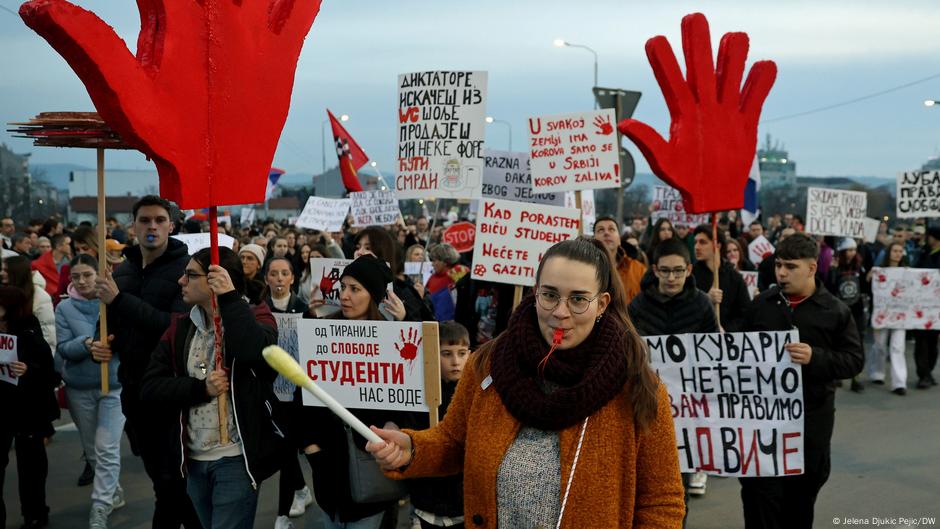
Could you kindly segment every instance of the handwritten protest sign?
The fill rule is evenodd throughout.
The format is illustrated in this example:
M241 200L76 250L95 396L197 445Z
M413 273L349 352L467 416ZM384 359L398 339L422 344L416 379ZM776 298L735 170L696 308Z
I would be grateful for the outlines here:
M351 213L353 217L353 225L362 227L390 225L396 223L401 216L398 199L395 193L391 191L373 191L354 192L349 194L351 201Z
M917 269L894 267L874 267L872 273L873 306L871 324L874 329L940 329L940 270L932 269Z
M615 112L612 108L595 111L542 117L529 118L531 171L534 193L543 193L557 191L605 188L616 188L620 186L620 166Z
M398 164L395 182L395 190L399 198L478 198L484 165L483 154L487 73L482 71L432 71L399 75L399 107Z
M744 280L750 299L754 299L759 293L758 286L758 272L754 271L739 271Z
M374 409L404 411L429 411L425 398L423 335L422 322L390 322L304 319L298 322L300 361L309 377L344 406L353 409ZM303 404L307 406L324 406L321 402L308 392L304 392Z
M341 229L350 207L350 199L330 199L313 196L309 197L301 214L297 219L294 224L299 227L308 229L332 232L336 232Z
M530 204L494 199L481 199L477 218L472 275L473 279L528 286L534 285L536 269L543 253L554 244L577 236L581 223L580 210L536 204Z
M690 227L694 227L708 222L709 218L708 214L691 214L686 212L683 200L679 191L671 187L658 185L654 187L651 218L653 224L662 218L666 218L674 225L684 225Z
M748 255L749 259L755 266L761 263L766 258L774 254L775 248L765 236L760 235L748 244Z
M652 366L658 373L668 390L675 427L681 472L701 471L726 476L757 477L794 475L804 473L804 405L800 366L792 362L784 346L799 341L797 331L772 332L689 334L646 337Z
M294 360L299 361L299 348L297 330L297 323L302 318L303 314L299 313L273 313L276 321L278 330L278 345L294 358ZM279 374L275 380L273 386L274 393L281 402L292 402L296 386L283 376Z
M485 151L485 166L481 191L481 198L492 198L550 205L562 206L564 202L564 192L555 192L540 194L533 193L532 188L529 153L525 152L514 152L490 150Z
M897 179L897 217L902 218L931 217L940 217L940 171L934 170L920 170L922 171L905 172L899 173Z
M18 361L17 348L17 336L5 334L0 334L0 382L3 382L14 385L18 385L18 377L13 374L10 364L12 362Z
M171 237L184 243L187 247L189 255L193 255L200 250L210 247L210 233L205 233L185 234L181 233ZM218 242L220 247L224 247L232 249L234 245L234 238L222 233L218 233Z
M861 192L822 188L808 187L806 226L806 232L815 235L825 235L858 238L863 238L867 208L867 193Z

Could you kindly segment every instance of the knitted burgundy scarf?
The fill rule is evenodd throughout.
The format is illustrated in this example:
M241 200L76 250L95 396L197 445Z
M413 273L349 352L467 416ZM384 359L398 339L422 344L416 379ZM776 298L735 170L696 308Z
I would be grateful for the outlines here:
M539 364L550 349L539 331L534 297L530 296L514 311L506 331L496 342L492 351L491 374L495 388L509 412L523 424L543 430L560 430L576 424L602 407L621 391L627 379L627 359L624 353L626 331L618 326L612 318L604 316L595 326L588 338L575 348L555 351L544 365L544 379L558 388L548 394L541 388Z

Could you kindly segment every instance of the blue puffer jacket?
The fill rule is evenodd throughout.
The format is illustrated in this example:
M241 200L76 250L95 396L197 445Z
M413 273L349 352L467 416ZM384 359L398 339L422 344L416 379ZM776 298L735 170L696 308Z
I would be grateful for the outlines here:
M99 301L83 299L70 285L69 290L70 297L59 303L55 310L55 317L57 337L57 344L55 357L56 367L68 387L76 389L99 389L101 384L100 364L94 361L85 345L85 339L95 338L99 313ZM109 364L109 386L116 389L120 387L117 375L119 361L116 355Z

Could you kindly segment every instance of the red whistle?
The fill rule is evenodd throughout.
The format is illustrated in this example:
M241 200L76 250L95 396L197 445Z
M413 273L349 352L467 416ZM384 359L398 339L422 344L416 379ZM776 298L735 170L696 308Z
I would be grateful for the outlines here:
M554 332L553 339L553 345L557 346L558 345L562 342L564 333L564 330L560 328L556 328Z

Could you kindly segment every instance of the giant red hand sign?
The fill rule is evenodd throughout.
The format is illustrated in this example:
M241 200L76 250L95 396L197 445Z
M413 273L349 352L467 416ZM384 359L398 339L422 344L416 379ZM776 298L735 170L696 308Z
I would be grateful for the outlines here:
M161 196L174 200L184 209L230 204L263 202L267 176L288 111L296 65L304 39L318 11L321 0L137 0L141 21L136 57L108 25L93 13L62 0L33 0L20 7L21 18L61 54L84 83L101 117L128 143L154 160L161 179Z
M668 142L648 125L633 119L623 120L618 126L619 130L637 144L657 176L682 193L687 213L702 213L743 208L744 191L756 149L758 123L763 103L776 78L776 66L771 60L754 63L742 90L741 85L749 44L747 33L725 33L720 43L716 68L713 62L708 23L704 15L696 12L683 18L681 27L687 76L684 80L670 44L664 36L656 36L647 41L646 52L671 114L670 138Z

